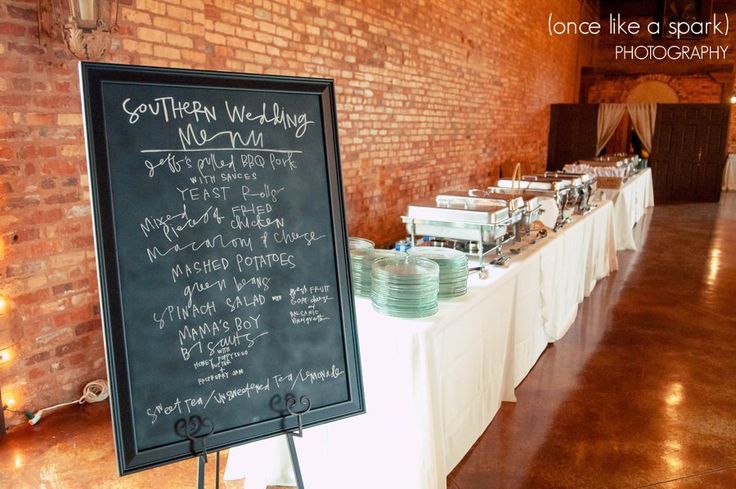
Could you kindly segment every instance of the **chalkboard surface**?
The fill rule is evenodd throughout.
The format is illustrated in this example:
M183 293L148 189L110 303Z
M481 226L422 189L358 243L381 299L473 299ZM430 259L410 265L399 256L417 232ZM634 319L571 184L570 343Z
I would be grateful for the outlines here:
M82 63L80 67L106 348L119 469L122 474L188 457L201 448L176 431L176 421L195 415L211 421L214 429L206 444L211 451L282 433L297 426L296 416L289 416L284 403L287 396L306 397L312 402L303 424L309 426L364 412L364 405L349 270L332 82L328 80L260 76Z

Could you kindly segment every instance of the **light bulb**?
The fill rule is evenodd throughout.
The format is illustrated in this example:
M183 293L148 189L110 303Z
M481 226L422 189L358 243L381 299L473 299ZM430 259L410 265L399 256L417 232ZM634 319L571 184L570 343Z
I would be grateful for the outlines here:
M734 95L732 95L730 99L731 104L736 104L736 94Z
M6 351L2 351L4 352L0 352L0 363L2 363L7 362L10 358L10 356L8 352Z
M7 308L8 308L8 301L5 297L5 296L0 295L0 314L1 314L5 313Z
M15 402L16 401L12 398L7 398L5 401L6 405L9 407L10 407L14 406Z

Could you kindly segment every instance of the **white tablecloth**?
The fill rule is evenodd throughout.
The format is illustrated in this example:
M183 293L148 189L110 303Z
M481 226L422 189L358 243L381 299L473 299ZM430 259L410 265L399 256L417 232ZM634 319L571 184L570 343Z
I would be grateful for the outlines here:
M651 169L647 168L627 181L620 190L602 189L597 192L614 202L614 227L616 246L617 250L636 250L637 246L634 237L633 229L645 214L647 208L654 205L653 183Z
M355 299L367 410L367 414L304 430L304 438L296 441L305 484L308 489L379 489L445 489L447 476L491 422L502 400L515 401L514 390L534 365L549 341L560 339L574 321L578 305L592 290L596 281L617 268L613 223L613 203L603 201L596 209L513 258L508 268L492 268L489 278L482 280L476 274L469 280L469 292L463 297L443 302L437 315L421 320L401 320L377 314L366 299ZM230 449L225 479L246 478L246 489L261 489L270 484L294 484L284 436Z
M724 170L722 190L727 191L732 191L736 190L736 154L729 154Z

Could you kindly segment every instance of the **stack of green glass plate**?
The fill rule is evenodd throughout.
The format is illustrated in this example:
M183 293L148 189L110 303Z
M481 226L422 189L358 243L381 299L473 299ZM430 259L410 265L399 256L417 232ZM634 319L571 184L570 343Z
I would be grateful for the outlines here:
M359 248L350 251L351 267L353 289L355 294L362 297L370 297L371 293L371 281L372 268L374 261L384 258L402 256L401 252L390 250L367 248Z
M349 250L364 249L371 249L375 248L375 243L367 239L356 237L349 237Z
M432 247L416 247L409 250L410 255L432 260L439 265L439 298L449 298L461 296L467 292L468 270L468 260L467 255L460 251L448 248Z
M372 268L372 287L371 294L372 306L376 311L390 316L406 318L417 318L429 316L435 314L438 309L437 296L439 288L439 266L433 261L404 254L398 257L383 258L375 261Z

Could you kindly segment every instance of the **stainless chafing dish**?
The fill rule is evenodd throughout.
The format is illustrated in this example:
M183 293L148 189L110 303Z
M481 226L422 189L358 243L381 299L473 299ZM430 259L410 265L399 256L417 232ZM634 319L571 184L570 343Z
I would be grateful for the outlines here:
M546 172L542 174L521 176L523 181L562 181L570 183L572 197L575 210L582 214L590 210L588 203L589 197L588 190L588 185L583 182L582 175L569 173L563 175L556 172Z
M447 240L464 242L464 251L479 257L481 264L485 255L494 251L500 256L502 246L507 240L507 234L512 218L507 206L487 202L482 199L470 199L465 201L442 199L434 202L430 201L409 205L406 217L402 215L402 220L406 225L407 231L411 234L412 242L416 242L416 235L430 236Z
M570 182L566 180L535 180L531 181L525 180L499 179L495 187L488 187L489 192L509 194L514 195L520 193L524 199L529 199L535 197L539 198L544 197L553 199L558 210L558 215L553 230L556 231L569 221L574 211L576 199Z
M569 178L577 180L579 179L581 183L578 198L578 209L584 213L590 210L594 207L591 202L597 188L597 176L588 173L568 172L556 172L545 172L544 177Z
M562 194L569 192L571 186L569 181L549 180L515 180L507 178L497 180L496 188L500 188L512 190L517 188L522 192L526 190L535 191L558 192Z
M508 208L510 219L507 235L518 238L517 231L518 223L522 221L524 217L524 201L522 197L501 194L494 197L486 192L481 190L472 190L467 192L457 191L449 191L437 196L435 200L438 206L475 206L482 204L501 206Z
M638 155L634 155L616 154L618 155L603 156L591 159L578 160L578 165L585 165L596 168L618 168L617 175L625 179L636 173L640 160Z
M494 191L490 188L488 189L472 189L467 193L471 196L478 196L493 201L506 202L506 204L512 212L519 210L521 211L521 218L515 223L514 233L518 241L522 236L530 234L532 224L539 219L541 212L543 212L541 204L538 197L531 195L522 196L501 192Z

